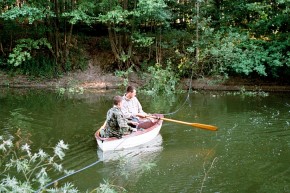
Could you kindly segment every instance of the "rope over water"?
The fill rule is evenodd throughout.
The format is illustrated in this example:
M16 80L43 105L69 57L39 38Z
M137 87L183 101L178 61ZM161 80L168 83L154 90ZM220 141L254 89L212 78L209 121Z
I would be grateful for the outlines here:
M51 185L63 179L75 174L80 172L93 166L97 164L102 161L104 160L101 159L85 167L83 167L83 168L76 171L72 173L71 173L59 178L48 184L43 187L42 187L35 192L36 193L38 193L45 189Z
M176 113L183 108L183 107L189 99L190 92L192 91L192 86L193 72L193 63L192 66L191 76L190 80L189 87L186 99L185 100L181 106L176 110L175 111L164 114L162 115L172 115Z

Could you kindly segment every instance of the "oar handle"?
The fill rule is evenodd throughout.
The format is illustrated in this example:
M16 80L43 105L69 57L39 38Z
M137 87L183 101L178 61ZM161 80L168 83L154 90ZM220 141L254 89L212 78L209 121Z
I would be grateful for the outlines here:
M209 125L198 123L191 123L177 120L165 118L164 117L148 116L152 118L159 119L172 122L183 124L199 128L208 130L215 131L217 130L217 127L215 126Z

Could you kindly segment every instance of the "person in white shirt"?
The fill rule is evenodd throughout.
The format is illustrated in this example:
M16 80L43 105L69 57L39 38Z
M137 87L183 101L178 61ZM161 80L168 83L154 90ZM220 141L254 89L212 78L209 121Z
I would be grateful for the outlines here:
M147 113L144 112L140 103L136 96L136 91L135 87L131 86L128 86L126 90L126 94L123 97L123 105L121 109L126 119L136 121L140 118L143 118L147 116Z

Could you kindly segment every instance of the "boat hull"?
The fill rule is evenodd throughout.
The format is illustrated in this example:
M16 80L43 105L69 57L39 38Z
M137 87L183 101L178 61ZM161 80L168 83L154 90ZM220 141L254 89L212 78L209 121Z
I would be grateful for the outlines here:
M159 133L162 126L162 120L155 120L157 121L153 122L150 120L147 122L144 122L140 124L139 125L140 128L144 128L143 130L139 130L128 135L124 135L123 137L119 139L115 137L107 138L101 138L99 134L102 128L99 129L95 134L96 139L99 147L102 151L110 151L126 149L138 146L142 144L144 144L154 139ZM149 121L150 121L152 122L150 124Z

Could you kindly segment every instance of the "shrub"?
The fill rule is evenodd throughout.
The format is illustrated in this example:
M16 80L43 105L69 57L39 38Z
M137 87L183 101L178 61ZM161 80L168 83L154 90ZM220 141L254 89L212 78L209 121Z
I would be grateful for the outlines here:
M155 66L150 66L148 69L148 73L150 74L150 78L149 82L145 85L144 90L148 92L146 93L159 93L172 94L176 92L176 86L179 80L179 79L172 69L171 67L171 63L172 62L168 61L167 65L164 70L160 64L156 64Z
M0 167L2 172L0 174L1 179L0 182L0 192L13 192L17 193L28 192L34 192L38 189L40 189L46 185L51 180L49 176L50 171L56 171L62 173L68 173L59 162L61 162L65 156L65 152L68 148L68 145L64 143L61 139L53 149L53 155L50 155L40 148L36 153L33 153L30 146L28 142L26 142L20 136L18 141L12 136L5 137L0 135L0 158L1 156ZM59 192L60 190L73 192L77 192L77 190L72 184L68 183L58 189L59 188L49 189L49 192Z

